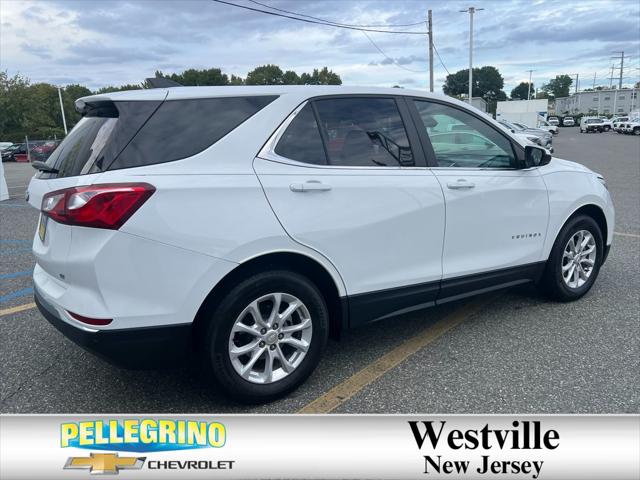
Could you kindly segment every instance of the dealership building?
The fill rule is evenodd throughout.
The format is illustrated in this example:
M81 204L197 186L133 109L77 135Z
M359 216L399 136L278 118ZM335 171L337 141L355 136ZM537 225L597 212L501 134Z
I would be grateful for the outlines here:
M610 114L614 115L623 114L627 114L632 111L638 110L640 103L640 89L636 88L625 88L621 89L611 89L579 92L568 97L555 98L555 110L557 114Z

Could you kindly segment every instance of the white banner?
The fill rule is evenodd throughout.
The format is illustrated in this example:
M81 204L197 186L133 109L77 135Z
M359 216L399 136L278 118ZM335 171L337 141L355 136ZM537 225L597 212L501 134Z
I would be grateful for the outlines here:
M344 415L305 416L295 415L194 415L6 416L0 417L0 476L1 480L22 479L84 479L106 474L124 479L167 478L296 478L473 479L640 479L640 416L556 416Z

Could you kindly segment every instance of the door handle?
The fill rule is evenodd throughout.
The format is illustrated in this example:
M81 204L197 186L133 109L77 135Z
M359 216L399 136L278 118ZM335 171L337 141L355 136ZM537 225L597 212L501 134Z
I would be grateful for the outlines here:
M329 191L333 188L329 185L316 181L311 180L303 183L294 183L290 185L290 190L293 192L301 192L316 191L320 192Z
M456 182L451 182L447 183L447 187L450 189L458 190L458 189L462 190L463 189L471 189L475 187L475 184L463 179L460 179Z

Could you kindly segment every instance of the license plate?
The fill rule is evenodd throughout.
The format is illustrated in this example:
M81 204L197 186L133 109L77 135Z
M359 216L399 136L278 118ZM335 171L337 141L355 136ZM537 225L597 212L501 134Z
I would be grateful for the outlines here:
M39 223L38 230L39 238L43 243L46 235L46 233L48 217L44 215L41 215L40 221Z

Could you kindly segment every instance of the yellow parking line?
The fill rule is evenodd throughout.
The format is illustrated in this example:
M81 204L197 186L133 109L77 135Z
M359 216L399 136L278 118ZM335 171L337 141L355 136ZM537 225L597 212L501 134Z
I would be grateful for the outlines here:
M614 232L614 235L623 236L627 237L640 238L640 235L636 234L626 233L618 232Z
M6 309L0 310L0 317L17 313L23 311L31 309L36 307L36 304L32 302L32 303L21 305L14 307Z
M357 393L414 354L463 322L475 314L488 304L497 298L497 294L470 302L444 318L434 325L425 329L405 342L371 363L352 376L302 408L297 413L307 414L330 413Z

